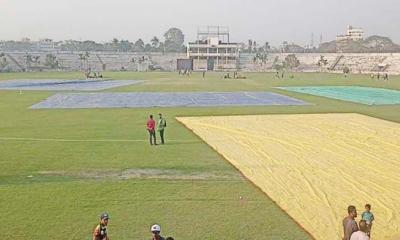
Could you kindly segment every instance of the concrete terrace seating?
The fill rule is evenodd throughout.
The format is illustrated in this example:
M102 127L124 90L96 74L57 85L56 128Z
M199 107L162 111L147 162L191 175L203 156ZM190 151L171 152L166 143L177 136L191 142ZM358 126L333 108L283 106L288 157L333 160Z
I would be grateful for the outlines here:
M344 67L349 67L352 73L377 73L377 66L387 65L385 72L392 74L400 74L400 53L374 53L368 54L359 53L355 54L347 53L295 53L296 56L300 62L300 66L295 71L311 72L328 71L327 68L333 64L339 56L343 56L332 72L342 73ZM88 64L92 71L104 71L103 63L106 71L119 71L123 70L130 71L147 71L151 64L160 66L165 71L176 71L176 60L180 58L186 58L186 53L127 53L105 52L89 52ZM259 61L254 62L255 54L241 54L240 61L240 69L243 71L256 72L274 72L273 66L276 57L278 57L278 61L282 62L289 53L283 53L281 54L268 54L267 60L264 64ZM45 71L52 70L44 65L46 58L47 52L29 52L33 56L40 56L40 63L36 64L32 63L29 70L27 65L25 52L11 52L6 56L11 71L22 71L27 68L29 71L36 71L41 70ZM53 70L70 71L84 71L84 63L79 57L79 52L60 52L53 52L62 68ZM321 68L317 64L322 55L327 61L327 65ZM144 57L145 60L140 64L138 60ZM131 62L133 57L136 62ZM13 58L18 64L14 63ZM232 65L233 69L237 66Z

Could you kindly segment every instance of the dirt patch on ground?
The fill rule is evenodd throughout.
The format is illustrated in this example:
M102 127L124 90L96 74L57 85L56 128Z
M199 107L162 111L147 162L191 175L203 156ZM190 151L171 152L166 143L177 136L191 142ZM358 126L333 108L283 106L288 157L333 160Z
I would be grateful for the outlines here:
M108 178L121 180L136 179L158 179L181 180L215 180L228 181L241 180L244 178L238 173L229 171L223 172L220 171L216 172L190 172L175 170L151 169L128 169L121 171L86 171L76 172L54 171L43 171L39 172L39 175L46 176L67 176L85 179L106 179Z

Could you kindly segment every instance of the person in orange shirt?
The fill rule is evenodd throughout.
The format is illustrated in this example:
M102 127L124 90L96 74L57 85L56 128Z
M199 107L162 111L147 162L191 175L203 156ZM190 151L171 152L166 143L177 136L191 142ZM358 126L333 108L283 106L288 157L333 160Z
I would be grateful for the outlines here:
M153 141L151 140L154 140L154 145L157 145L156 142L155 123L156 124L154 120L153 119L153 115L150 115L148 120L147 123L147 129L149 133L150 143L152 145L153 145Z
M107 228L109 217L108 213L102 213L100 217L100 222L95 228L93 232L93 240L109 240L109 238L107 232Z

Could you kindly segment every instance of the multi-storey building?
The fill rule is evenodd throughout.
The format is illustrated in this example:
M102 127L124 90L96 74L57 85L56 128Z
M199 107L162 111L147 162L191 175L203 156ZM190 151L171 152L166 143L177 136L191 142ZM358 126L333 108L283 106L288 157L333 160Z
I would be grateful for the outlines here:
M363 40L364 32L362 28L355 28L351 26L348 26L347 33L346 35L338 35L336 38L336 42L340 43L342 42L346 42L350 40L354 41L358 41Z
M197 39L195 42L189 42L187 48L187 57L193 61L193 70L207 70L211 71L216 70L235 70L238 68L240 51L240 45L237 43L231 43L229 37L229 30L227 27L213 26L208 26L206 27L198 28Z

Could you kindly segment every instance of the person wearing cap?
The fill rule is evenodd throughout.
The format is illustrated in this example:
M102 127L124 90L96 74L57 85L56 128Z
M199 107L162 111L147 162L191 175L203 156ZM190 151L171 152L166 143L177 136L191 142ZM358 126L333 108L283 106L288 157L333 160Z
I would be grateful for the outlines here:
M167 121L163 118L161 113L159 113L159 119L157 129L159 132L161 140L161 144L164 144L165 143L164 138L164 131L167 125L166 122Z
M107 233L107 228L109 217L108 213L102 213L100 217L100 222L95 228L93 232L93 240L109 240Z
M165 240L165 238L160 235L161 229L159 225L157 224L155 224L151 226L152 238L152 240Z

